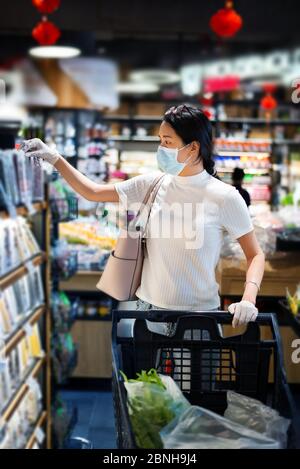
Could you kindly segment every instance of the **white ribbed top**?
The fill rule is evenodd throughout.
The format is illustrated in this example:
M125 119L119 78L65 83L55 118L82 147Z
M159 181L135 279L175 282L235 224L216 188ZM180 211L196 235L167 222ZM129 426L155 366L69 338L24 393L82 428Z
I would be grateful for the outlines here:
M236 188L213 177L204 169L202 172L192 176L166 175L156 197L150 216L147 232L147 254L144 261L141 284L136 293L139 298L160 307L181 310L208 310L220 307L219 287L215 277L215 271L220 255L225 230L235 239L253 230L253 226L246 203ZM134 177L115 184L121 202L126 209L138 210L149 186L160 171Z

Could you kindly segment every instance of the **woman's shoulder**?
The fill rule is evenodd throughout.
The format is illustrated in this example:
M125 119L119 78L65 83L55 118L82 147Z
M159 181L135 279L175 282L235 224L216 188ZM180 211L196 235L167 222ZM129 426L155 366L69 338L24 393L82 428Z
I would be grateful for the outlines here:
M146 183L150 183L154 181L156 177L164 174L164 173L158 170L154 170L152 171L146 172L135 176L132 179L138 180L142 181Z
M230 199L235 196L235 192L238 192L235 187L228 183L216 178L211 176L206 186L205 196L206 200L212 202L216 204L220 207L224 204L225 201Z
M224 197L225 196L230 192L231 192L237 189L229 183L222 181L222 180L212 176L209 178L209 182L207 186L209 190L218 192L220 196Z

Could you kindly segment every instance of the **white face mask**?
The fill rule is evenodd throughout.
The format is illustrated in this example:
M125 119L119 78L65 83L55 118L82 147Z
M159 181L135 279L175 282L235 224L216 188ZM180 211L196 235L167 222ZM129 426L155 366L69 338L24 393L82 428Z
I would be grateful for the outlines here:
M182 163L178 161L178 154L180 150L191 144L188 144L180 148L170 148L164 147L160 145L158 148L156 156L159 168L166 173L174 175L178 175L183 169L187 164L191 157L189 157Z

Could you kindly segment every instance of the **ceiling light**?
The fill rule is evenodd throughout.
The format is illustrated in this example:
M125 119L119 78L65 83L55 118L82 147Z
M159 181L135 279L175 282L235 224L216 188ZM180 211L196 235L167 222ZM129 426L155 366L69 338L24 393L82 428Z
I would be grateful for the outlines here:
M178 73L168 70L147 69L141 70L131 72L129 76L131 81L138 82L147 82L154 83L158 85L175 83L180 81L180 76Z
M74 47L66 46L58 46L54 45L56 46L38 46L30 49L29 52L30 55L35 57L42 58L58 58L56 59L65 58L72 58L77 56L81 53L80 49Z
M122 94L135 94L150 93L154 93L159 91L159 87L155 84L151 83L147 83L123 82L119 82L116 87L118 92Z

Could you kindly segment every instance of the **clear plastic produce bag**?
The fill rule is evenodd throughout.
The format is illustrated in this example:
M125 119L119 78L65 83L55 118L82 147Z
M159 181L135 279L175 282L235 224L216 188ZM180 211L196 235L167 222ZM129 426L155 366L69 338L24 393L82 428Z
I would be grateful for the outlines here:
M139 376L138 380L133 380L125 381L125 386L127 394L129 414L137 446L141 448L153 448L158 449L163 447L161 439L159 434L160 430L172 420L180 415L190 405L181 392L171 377L161 375L157 375L155 370L151 370L147 373L143 372Z
M179 416L179 418L172 421L165 427L161 430L160 434L165 449L280 449L280 444L273 439L269 438L262 434L231 421L215 413L203 408L195 406L191 406Z
M227 398L228 406L223 416L230 420L262 434L277 441L282 449L287 447L287 432L290 424L290 420L280 416L277 411L252 398L231 391L227 391Z

